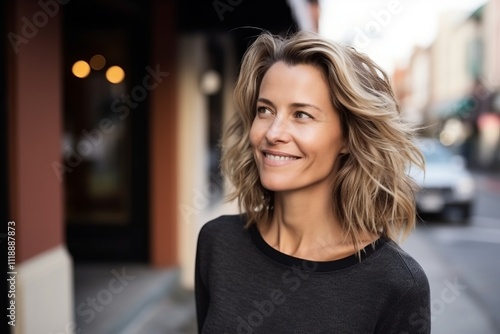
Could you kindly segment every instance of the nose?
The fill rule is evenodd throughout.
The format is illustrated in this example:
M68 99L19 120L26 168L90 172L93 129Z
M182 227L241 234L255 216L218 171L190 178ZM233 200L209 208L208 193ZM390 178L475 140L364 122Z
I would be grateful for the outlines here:
M266 132L266 140L270 143L287 143L290 139L290 134L288 130L288 126L285 121L280 117L275 117Z

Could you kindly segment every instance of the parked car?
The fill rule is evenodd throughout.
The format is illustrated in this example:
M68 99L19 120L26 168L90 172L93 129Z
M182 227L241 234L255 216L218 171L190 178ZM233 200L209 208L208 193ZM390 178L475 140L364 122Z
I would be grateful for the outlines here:
M417 144L425 157L426 165L425 173L413 167L410 171L410 175L415 179L421 188L420 192L417 195L417 209L419 213L429 213L445 215L452 218L452 220L458 220L464 223L468 223L473 206L475 190L475 182L471 174L467 169L463 157L455 154L448 148L438 141L433 139L426 138L418 140Z

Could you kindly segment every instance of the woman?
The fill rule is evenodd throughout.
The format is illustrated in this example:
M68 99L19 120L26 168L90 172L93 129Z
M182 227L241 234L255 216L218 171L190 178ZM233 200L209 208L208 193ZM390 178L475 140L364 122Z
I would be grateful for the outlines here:
M350 48L326 40L314 34L302 32L288 38L279 38L266 33L261 34L245 54L235 89L236 117L223 138L222 168L234 187L232 199L239 199L242 215L220 217L206 224L199 233L196 260L196 298L199 333L430 333L429 285L423 269L395 243L400 236L406 236L415 224L414 182L406 173L410 165L424 166L422 155L413 144L411 132L404 122L385 73L367 57Z

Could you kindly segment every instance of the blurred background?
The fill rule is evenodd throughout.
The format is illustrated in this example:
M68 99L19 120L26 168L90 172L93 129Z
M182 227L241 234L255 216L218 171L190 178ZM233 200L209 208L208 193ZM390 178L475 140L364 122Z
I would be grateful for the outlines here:
M158 0L8 0L0 3L3 40L0 51L0 217L4 227L0 233L3 260L1 308L5 311L11 303L7 251L7 222L15 220L15 327L8 324L13 318L2 317L1 333L196 333L193 281L197 232L205 222L220 215L237 212L236 204L223 202L229 186L220 174L218 142L223 125L233 113L231 96L242 54L263 28L278 35L306 29L351 46L373 58L388 72L405 118L419 128L420 144L428 164L426 174L408 170L423 187L418 195L419 225L403 247L422 264L430 279L433 333L500 333L500 263L496 255L500 250L500 0L422 1L400 0L275 0L162 1Z

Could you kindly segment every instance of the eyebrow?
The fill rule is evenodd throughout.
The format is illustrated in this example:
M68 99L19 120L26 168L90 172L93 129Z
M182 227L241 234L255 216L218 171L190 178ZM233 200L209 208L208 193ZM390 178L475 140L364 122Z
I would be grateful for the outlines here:
M312 104L295 102L296 103L291 103L290 106L296 108L310 107L318 110L322 112L323 110L316 106ZM258 98L257 102L262 102L268 104L273 107L275 107L275 105L269 100L265 98Z

